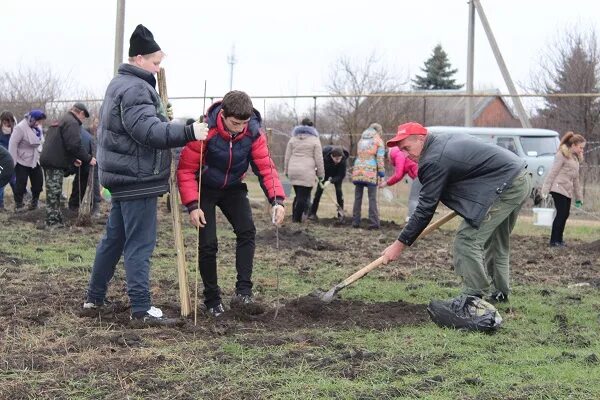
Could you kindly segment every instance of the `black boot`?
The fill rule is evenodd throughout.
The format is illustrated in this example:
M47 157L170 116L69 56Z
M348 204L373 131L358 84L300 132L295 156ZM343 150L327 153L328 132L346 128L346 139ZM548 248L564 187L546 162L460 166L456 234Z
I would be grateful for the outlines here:
M30 203L29 202L28 210L36 210L38 207L38 200L37 198L33 199L33 197Z

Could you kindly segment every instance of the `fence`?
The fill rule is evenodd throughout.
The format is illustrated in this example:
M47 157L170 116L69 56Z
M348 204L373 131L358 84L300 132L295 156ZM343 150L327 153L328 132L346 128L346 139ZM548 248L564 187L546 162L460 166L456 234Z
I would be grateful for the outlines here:
M252 96L256 108L260 110L263 117L263 125L271 132L269 140L272 158L279 169L283 168L285 150L292 128L304 117L311 117L320 133L323 144L341 144L353 151L362 131L372 122L379 122L384 128L384 140L392 137L398 124L411 120L419 122L426 126L439 125L463 126L465 121L465 104L468 97L473 98L475 112L472 116L473 126L516 127L521 125L515 116L509 100L514 96L497 92L479 92L472 95L454 91L433 92L427 91L414 92L334 95L326 94L299 96ZM600 129L596 129L593 134L587 135L588 143L586 150L587 163L583 164L581 168L586 208L596 212L600 211ZM92 115L90 119L92 133L95 129L94 115L98 114L102 99L72 99L50 101L40 107L45 109L50 118L56 118L77 101L85 101ZM346 111L350 114L355 113L355 126L348 129L337 121L339 116L332 115L328 107L331 101L355 97L361 101L358 108ZM170 97L176 117L197 117L203 112L202 105L205 100L201 97ZM538 100L549 97L593 99L600 95L595 93L548 94L547 93L517 95L528 101ZM532 118L533 126L540 128L547 128L546 121ZM207 96L208 105L222 96ZM11 109L11 104L1 104L5 108Z

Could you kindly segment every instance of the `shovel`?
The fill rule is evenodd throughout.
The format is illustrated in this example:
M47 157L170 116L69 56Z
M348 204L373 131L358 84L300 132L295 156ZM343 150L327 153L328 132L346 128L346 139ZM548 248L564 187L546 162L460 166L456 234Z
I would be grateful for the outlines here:
M316 293L316 295L321 300L328 303L332 301L336 294L341 290L364 276L374 269L382 265L384 258L382 256L353 274L335 286L325 293ZM457 215L455 211L452 211L425 228L419 236L418 239L422 238L452 219Z
M338 218L340 222L344 222L345 218L345 213L343 209L338 203L336 199L330 191L326 192L329 198L336 206L338 214ZM324 183L317 179L317 182L321 189L325 192L325 188L330 184L330 181L328 180Z

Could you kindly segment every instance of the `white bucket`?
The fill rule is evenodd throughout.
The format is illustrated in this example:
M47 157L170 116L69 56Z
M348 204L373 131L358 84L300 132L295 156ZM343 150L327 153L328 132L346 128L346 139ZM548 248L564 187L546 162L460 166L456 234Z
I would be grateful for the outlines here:
M555 210L554 208L532 208L534 214L533 219L533 224L537 226L552 226Z

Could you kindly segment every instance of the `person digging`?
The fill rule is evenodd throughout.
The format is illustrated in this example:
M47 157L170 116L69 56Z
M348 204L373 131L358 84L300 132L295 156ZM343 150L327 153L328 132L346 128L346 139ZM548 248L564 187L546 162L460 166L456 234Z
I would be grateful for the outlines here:
M454 240L453 261L455 273L463 279L463 294L480 297L494 303L508 301L510 292L509 273L510 234L514 227L521 207L531 190L531 176L524 161L510 151L490 143L486 143L467 134L431 134L421 124L410 122L400 126L397 135L386 143L388 147L398 146L409 158L418 163L418 177L422 184L417 207L397 239L382 252L384 264L398 259L406 247L411 245L432 219L439 201L464 218L458 229Z
M342 223L345 216L343 209L344 203L342 185L344 179L346 175L347 165L347 160L349 156L349 152L340 146L335 146L329 145L324 147L322 151L323 155L325 173L324 180L325 184L318 183L316 191L310 210L308 217L309 220L318 220L317 213L321 197L328 181L335 186L337 205L338 206L337 217Z

